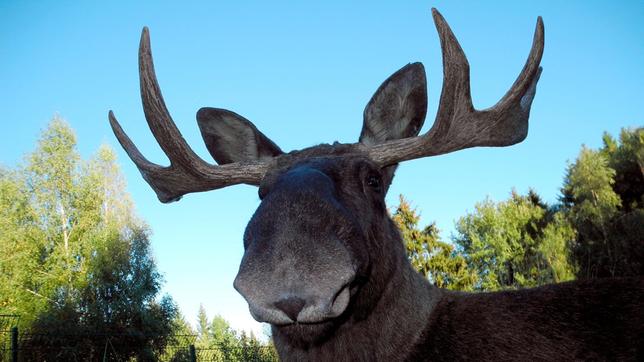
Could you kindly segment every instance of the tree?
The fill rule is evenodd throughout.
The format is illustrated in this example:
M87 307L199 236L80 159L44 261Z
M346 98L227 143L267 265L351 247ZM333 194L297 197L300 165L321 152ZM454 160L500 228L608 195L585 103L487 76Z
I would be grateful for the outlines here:
M237 333L223 317L219 315L215 315L212 320L210 325L211 337L211 348L217 348L221 351L223 360L230 360L240 346L239 338Z
M202 347L208 347L212 341L208 319L204 306L200 304L197 317L197 346Z
M32 316L44 309L48 302L45 298L37 297L32 282L41 244L44 237L40 229L34 226L38 223L38 217L29 199L29 194L22 176L19 172L0 168L0 310L7 314ZM28 323L32 319L23 317L19 320L23 323Z
M243 331L239 334L238 341L238 346L235 356L232 360L242 362L248 361L269 362L278 361L279 359L277 352L272 343L264 344L258 340L252 331L248 334Z
M172 322L172 332L163 352L157 360L172 362L179 362L190 361L190 345L194 345L196 337L195 331L186 320L182 313L178 311L175 316Z
M458 290L471 290L475 284L476 276L469 268L464 257L450 244L440 240L438 228L432 223L421 230L418 226L420 217L404 198L400 196L400 203L392 217L401 232L408 257L413 267L437 286L443 288Z
M644 128L639 128L635 129L622 129L620 133L619 141L615 140L610 134L604 132L603 139L604 146L598 151L607 159L609 167L615 170L615 174L613 188L616 194L618 194L621 200L622 211L627 212L644 208Z
M2 217L0 243L5 253L0 268L9 274L0 276L0 290L8 292L0 297L0 303L13 313L21 314L21 330L33 333L47 333L47 337L30 340L33 348L46 344L58 348L56 359L74 359L80 356L91 359L107 350L120 358L152 359L164 347L177 308L168 296L158 298L162 280L150 255L147 227L134 215L114 153L109 147L103 145L91 160L83 161L76 150L76 138L72 130L62 119L56 117L42 133L35 150L26 157L26 165L13 171L3 170L0 179ZM40 355L32 355L31 359L42 359Z
M574 261L578 268L577 278L592 278L637 275L644 275L644 195L644 129L640 128L634 130L622 129L619 143L608 134L603 134L604 146L598 150L593 150L583 146L575 162L569 165L562 189L561 203L568 219L577 231L572 247Z
M497 203L487 200L476 204L475 211L459 219L456 225L457 233L453 239L462 249L470 268L474 269L478 278L476 290L495 290L511 288L531 287L553 282L559 282L573 279L574 271L567 258L567 241L574 235L574 231L561 215L546 205L532 189L525 197L513 191L509 200Z

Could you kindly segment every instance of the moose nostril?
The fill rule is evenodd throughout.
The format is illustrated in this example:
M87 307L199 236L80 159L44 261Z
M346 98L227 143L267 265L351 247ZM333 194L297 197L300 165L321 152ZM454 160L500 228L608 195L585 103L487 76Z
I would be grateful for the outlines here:
M276 307L284 312L291 320L296 321L298 315L305 305L305 301L300 298L296 297L289 297L276 302L275 305Z

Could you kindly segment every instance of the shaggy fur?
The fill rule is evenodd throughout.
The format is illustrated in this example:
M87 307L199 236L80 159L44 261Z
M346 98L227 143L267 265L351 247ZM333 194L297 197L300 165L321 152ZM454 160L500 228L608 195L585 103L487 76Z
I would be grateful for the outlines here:
M412 352L408 357L407 361L430 360L477 360L556 361L589 360L644 361L644 278L628 279L610 279L564 283L524 290L474 294L445 293L432 312L427 325Z

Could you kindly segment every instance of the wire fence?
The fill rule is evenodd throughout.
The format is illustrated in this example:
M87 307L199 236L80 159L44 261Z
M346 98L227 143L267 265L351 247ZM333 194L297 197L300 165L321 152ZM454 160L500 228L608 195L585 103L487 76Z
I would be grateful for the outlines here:
M211 361L215 362L232 361L267 362L276 362L280 361L277 357L273 348L268 346L256 346L252 347L236 347L230 348L222 347L200 348L196 348L196 361Z
M18 333L18 316L0 315L0 361L14 362L31 361L137 361L188 362L206 361L227 362L277 362L278 358L273 347L254 343L240 345L217 345L205 347L195 347L197 335L150 336L138 333L126 334L92 333L82 334Z

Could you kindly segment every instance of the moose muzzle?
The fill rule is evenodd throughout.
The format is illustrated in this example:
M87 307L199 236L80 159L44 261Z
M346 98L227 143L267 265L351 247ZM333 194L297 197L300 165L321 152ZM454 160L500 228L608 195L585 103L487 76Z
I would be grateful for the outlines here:
M233 285L247 301L252 315L258 321L278 325L296 323L318 323L334 318L342 314L348 306L350 298L350 286L356 274L348 251L339 240L328 240L322 243L310 243L318 245L311 250L294 247L283 247L279 252L264 254L247 253L243 260L238 274Z
M283 325L295 323L320 323L339 316L347 309L351 296L350 287L356 276L357 262L349 246L350 240L342 236L352 234L347 231L353 228L348 217L348 213L334 197L333 184L329 177L318 171L309 169L290 172L264 199L247 227L244 238L246 250L234 286L247 301L251 313L256 320L276 325Z

